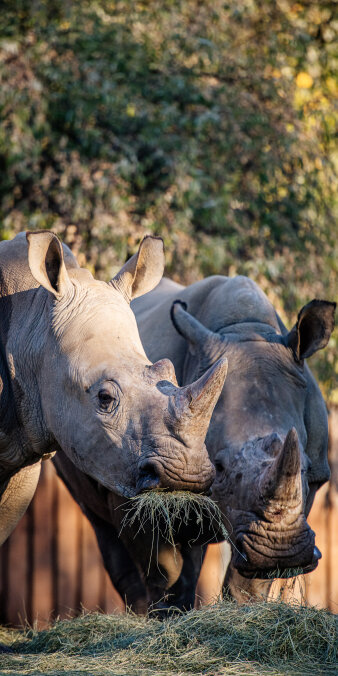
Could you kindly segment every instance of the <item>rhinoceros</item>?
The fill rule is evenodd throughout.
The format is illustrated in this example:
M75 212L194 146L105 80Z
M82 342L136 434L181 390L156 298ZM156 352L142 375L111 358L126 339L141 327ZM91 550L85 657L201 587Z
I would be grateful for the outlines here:
M150 359L169 358L174 364L179 383L185 385L202 375L219 359L226 356L229 361L228 375L211 420L206 441L209 455L217 470L212 493L223 514L232 544L232 554L225 581L225 589L238 601L267 597L273 578L309 572L315 568L321 555L315 544L315 535L306 521L317 489L330 478L327 454L328 436L326 407L318 386L305 361L316 351L325 347L333 330L335 303L319 300L312 300L300 310L296 324L288 331L264 293L254 281L243 276L233 277L213 276L185 288L165 278L155 290L132 304L145 350Z
M195 383L183 388L177 386L173 365L167 359L151 364L144 352L130 304L131 299L152 289L159 281L163 273L164 257L162 239L149 237L144 239L138 251L109 283L95 280L88 270L81 269L71 253L51 231L20 233L14 240L0 243L0 377L1 381L0 456L0 544L6 539L26 509L34 493L39 476L41 461L55 451L63 452L87 477L88 484L113 493L122 502L155 484L162 489L188 489L199 493L208 490L215 475L205 447L204 440L212 411L224 381L226 364L223 358Z

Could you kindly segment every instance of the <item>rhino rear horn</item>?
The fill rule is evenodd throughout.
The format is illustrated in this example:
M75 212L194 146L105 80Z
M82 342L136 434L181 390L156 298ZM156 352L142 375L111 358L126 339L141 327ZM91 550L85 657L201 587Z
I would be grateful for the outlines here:
M149 371L154 378L158 381L163 380L167 380L174 385L178 387L178 385L174 366L172 362L167 358L163 358L149 366Z
M188 312L186 303L176 299L171 308L171 319L176 330L180 334L189 342L189 351L199 359L199 372L203 373L213 364L225 354L226 346L221 337L208 329L192 315Z
M164 267L164 248L163 241L160 237L146 236L141 243L138 252L129 259L114 278L109 282L113 287L120 291L128 302L152 290L160 281L163 275Z
M260 491L265 498L276 500L281 503L286 503L291 506L292 502L300 502L302 497L301 468L300 448L296 429L292 428L288 433L282 447L270 466L266 470L262 477L260 484Z
M183 424L189 422L189 434L192 430L192 425L196 425L197 435L204 438L207 431L212 413L221 393L227 373L228 367L228 363L227 358L221 358L213 365L195 382L179 389L175 395L173 395L175 402L175 407L178 417Z

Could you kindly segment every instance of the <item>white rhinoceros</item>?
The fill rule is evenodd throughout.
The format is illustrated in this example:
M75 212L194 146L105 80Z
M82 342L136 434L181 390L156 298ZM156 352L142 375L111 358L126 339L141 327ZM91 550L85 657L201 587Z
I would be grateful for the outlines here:
M323 397L304 359L327 345L334 326L335 303L315 299L300 310L296 325L288 332L264 293L252 280L241 276L230 278L214 276L185 288L164 278L155 290L132 305L137 319L140 335L148 357L152 359L170 358L174 364L179 383L185 385L203 374L220 358L226 356L229 361L228 375L212 417L206 440L208 451L217 471L212 494L221 509L232 541L232 558L226 577L226 588L238 601L267 596L273 577L312 571L321 555L315 544L315 535L306 522L317 489L330 477L327 455L328 437L327 412Z
M153 486L202 492L210 487L214 474L204 443L210 417L225 378L226 364L223 358L194 384L182 389L178 388L172 364L166 359L152 365L145 355L139 336L135 319L129 305L132 299L151 290L161 279L164 263L162 239L149 237L144 239L137 254L132 257L110 283L95 280L89 271L80 268L72 254L52 232L42 231L19 234L14 240L0 243L0 387L0 544L6 539L26 509L34 493L39 476L41 460L60 449L90 478L95 486L105 487L123 500Z

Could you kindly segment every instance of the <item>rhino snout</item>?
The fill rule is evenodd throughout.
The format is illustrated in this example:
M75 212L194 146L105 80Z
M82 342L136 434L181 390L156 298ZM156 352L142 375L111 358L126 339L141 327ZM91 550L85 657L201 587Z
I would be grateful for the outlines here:
M283 577L283 572L289 569L298 570L298 573L308 573L315 569L321 556L319 549L315 545L315 534L304 519L302 526L297 533L282 530L271 533L245 532L241 533L235 538L233 560L235 568L245 577L269 578L274 577Z
M197 470L198 463L196 463L196 469L192 472L191 467L187 468L182 467L178 468L171 463L165 462L157 456L149 456L140 461L138 467L138 474L136 486L136 490L137 494L141 493L148 490L164 489L168 489L172 491L185 490L198 493L204 493L208 492L214 479L214 470L213 466L209 461Z

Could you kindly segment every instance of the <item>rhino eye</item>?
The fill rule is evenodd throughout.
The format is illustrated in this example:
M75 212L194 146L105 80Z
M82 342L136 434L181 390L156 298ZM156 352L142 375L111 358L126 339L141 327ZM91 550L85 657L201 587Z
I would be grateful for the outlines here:
M101 411L110 413L117 406L118 402L117 398L107 389L101 389L98 393L99 406Z

